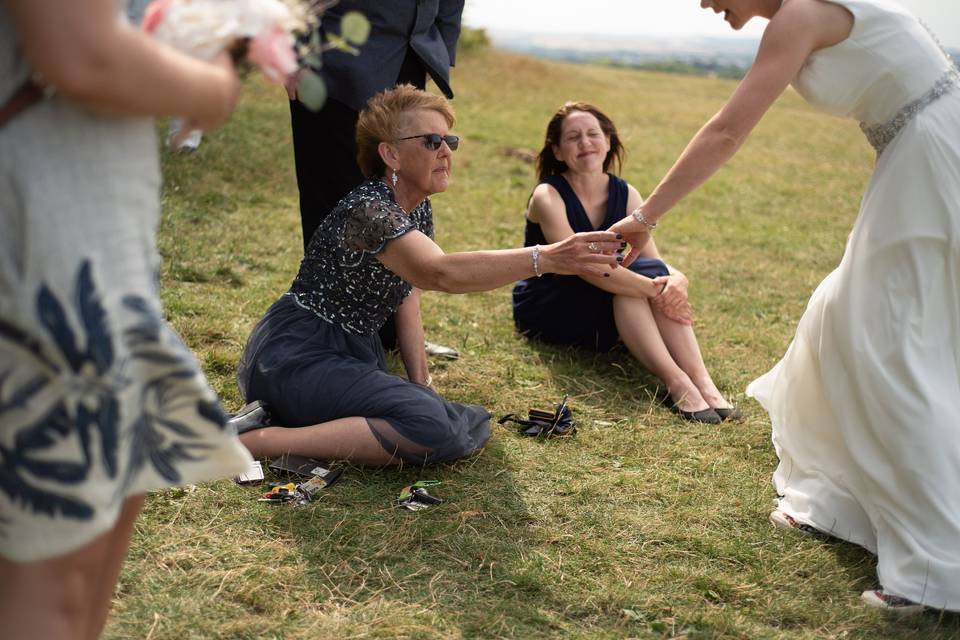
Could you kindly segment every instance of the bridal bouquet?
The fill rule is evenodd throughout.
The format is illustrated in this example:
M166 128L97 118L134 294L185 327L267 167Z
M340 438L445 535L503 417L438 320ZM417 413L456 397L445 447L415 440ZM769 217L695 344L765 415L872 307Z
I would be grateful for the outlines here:
M210 60L222 51L229 51L238 62L246 62L261 70L269 80L281 84L302 67L321 67L321 52L333 47L357 54L355 46L365 42L369 33L369 22L359 12L347 12L341 22L342 34L328 34L326 43L321 42L317 27L320 15L336 1L326 0L155 0L146 8L142 28L164 43L198 58ZM299 90L301 102L316 110L325 100L325 88L319 76L308 68L301 73Z

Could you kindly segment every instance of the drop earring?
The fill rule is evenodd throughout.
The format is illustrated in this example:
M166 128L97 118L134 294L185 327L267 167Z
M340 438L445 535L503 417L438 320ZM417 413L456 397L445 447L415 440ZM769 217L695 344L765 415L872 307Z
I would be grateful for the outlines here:
M396 187L398 182L398 175L396 170L395 169L392 173L391 180L393 187Z

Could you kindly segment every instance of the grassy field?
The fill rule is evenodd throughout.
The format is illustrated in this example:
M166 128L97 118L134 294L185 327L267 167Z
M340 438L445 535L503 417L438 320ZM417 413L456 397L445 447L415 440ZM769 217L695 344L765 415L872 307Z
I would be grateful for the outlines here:
M786 348L810 292L838 261L872 165L872 152L854 124L816 114L792 93L782 98L735 160L662 222L657 238L664 256L690 276L700 341L715 380L747 413L744 422L716 427L684 423L653 401L657 382L624 354L598 355L530 344L513 332L509 289L462 296L424 294L424 317L428 338L460 349L460 361L434 364L435 385L450 399L483 404L496 416L552 403L568 392L580 429L576 440L533 442L498 424L483 454L451 466L383 470L349 467L343 481L310 507L286 508L257 503L257 489L220 482L153 494L139 522L106 633L106 638L745 638L960 638L958 617L930 614L907 620L890 619L859 605L860 590L875 586L874 557L850 544L821 542L772 530L766 520L774 495L769 478L776 464L766 414L742 393L749 381L773 365ZM253 78L232 124L209 137L193 157L165 157L162 293L170 321L194 350L228 410L240 405L233 379L241 348L252 325L292 280L302 251L286 100L280 91ZM735 86L727 81L548 63L487 50L464 56L454 73L459 132L466 140L457 154L453 187L433 199L438 243L447 251L520 245L524 202L533 186L533 168L516 151L535 150L552 111L569 98L593 101L615 119L630 152L622 175L647 194L697 129L722 103ZM440 478L446 504L415 515L392 506L400 487L418 478Z

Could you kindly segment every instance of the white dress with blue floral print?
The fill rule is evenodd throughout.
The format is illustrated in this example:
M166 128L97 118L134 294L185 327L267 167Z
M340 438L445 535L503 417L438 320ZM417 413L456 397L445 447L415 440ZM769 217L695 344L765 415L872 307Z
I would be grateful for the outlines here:
M159 216L159 171L153 125L150 120L99 117L55 98L34 105L0 129L0 555L15 561L37 561L74 551L113 527L125 497L153 489L232 475L248 467L250 455L224 427L225 416L191 353L163 320L158 297L155 234ZM0 104L4 103L29 74L6 10L0 4Z

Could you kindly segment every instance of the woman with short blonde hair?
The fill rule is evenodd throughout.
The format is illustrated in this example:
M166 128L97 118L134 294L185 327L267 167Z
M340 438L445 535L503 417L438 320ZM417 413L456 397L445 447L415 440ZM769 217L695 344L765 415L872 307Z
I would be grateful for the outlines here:
M235 421L243 442L256 457L272 457L288 453L371 464L425 463L453 460L477 451L490 436L489 414L483 407L447 401L433 390L426 359L419 305L421 288L456 293L494 289L520 278L549 272L605 274L616 268L621 242L610 232L578 234L561 242L528 248L446 254L434 243L431 195L447 190L460 138L450 132L454 114L444 99L404 85L375 95L359 118L357 133L360 165L369 178L341 200L315 233L291 288L274 303L254 329L245 350L238 377L243 397L250 403ZM408 378L389 374L377 330L395 312L400 353Z

